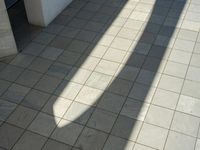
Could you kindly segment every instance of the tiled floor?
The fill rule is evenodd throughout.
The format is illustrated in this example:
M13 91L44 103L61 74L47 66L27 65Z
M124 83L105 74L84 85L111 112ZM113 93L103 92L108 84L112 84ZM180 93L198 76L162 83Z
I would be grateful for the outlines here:
M0 150L7 150L200 150L200 32L200 0L74 0L48 27L43 29L17 56L1 60L0 66Z

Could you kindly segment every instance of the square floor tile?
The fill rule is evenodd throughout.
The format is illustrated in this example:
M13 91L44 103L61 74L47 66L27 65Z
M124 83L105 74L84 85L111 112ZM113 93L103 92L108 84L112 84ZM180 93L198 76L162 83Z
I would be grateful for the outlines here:
M43 44L47 44L51 42L55 36L54 34L44 33L46 32L42 32L34 39L32 40L35 42L37 42Z
M150 103L152 100L155 90L155 88L153 87L148 86L141 84L135 83L132 88L130 92L128 97L142 101L147 102L145 103Z
M139 54L133 53L135 54L128 52L130 53L127 53L123 61L124 64L135 67L139 68L142 67L143 64L145 60L145 55Z
M148 16L148 13L146 13L138 11L133 11L130 16L131 19L133 19L141 21L146 21Z
M179 31L178 37L182 39L193 41L197 41L196 40L198 33L198 32L188 30L182 29Z
M45 75L46 76L43 76L35 86L36 89L46 92L51 93L55 92L54 91L61 81L62 80L54 77L53 77Z
M52 96L45 105L42 110L42 111L54 116L56 116L62 118L65 113L68 109L71 103L71 101L61 97Z
M42 52L40 56L44 58L52 60L56 60L58 57L63 51L63 49L60 49L52 47L46 47L43 52Z
M106 88L109 84L112 78L112 76L107 75L96 72L93 72L88 79L85 84L90 87L96 88L98 89L105 90Z
M20 103L24 97L25 97L28 92L29 92L30 88L27 88L27 87L16 84L12 84L8 89L3 95L2 97L3 99L7 99L8 100L16 103Z
M171 131L170 132L166 143L165 150L179 150L179 149L183 150L187 150L194 149L195 145L195 138L178 133Z
M116 77L132 81L136 81L135 80L139 71L139 68L130 66L128 65L120 65L115 75Z
M15 81L19 75L20 75L23 70L24 69L15 66L9 65L8 65L2 70L1 70L0 74L0 78L3 79L10 81Z
M4 80L0 80L0 96L6 91L11 84L10 82Z
M13 150L28 150L26 149L33 150L40 150L45 143L46 139L46 138L37 134L27 131L23 134L23 135L15 145L13 148Z
M56 36L51 42L49 45L49 46L54 47L60 49L64 49L69 45L72 40L72 39L67 37L61 36Z
M191 66L200 67L200 61L199 63L200 55L200 54L193 54L192 57L190 64Z
M127 39L119 38L118 37L114 39L111 45L112 48L116 48L119 49L126 51L128 50L131 45L132 41Z
M33 70L38 72L45 73L53 62L53 61L46 59L38 57L39 58L34 59L34 61L30 64L29 69Z
M132 150L134 145L134 142L130 141L128 141L124 139L114 136L111 135L106 142L105 146L104 146L103 150Z
M96 104L99 100L103 93L103 91L96 89L90 87L84 86L79 93L76 98L75 101L83 103L89 105L96 105Z
M164 73L170 75L182 78L186 77L185 76L187 71L187 67L189 66L182 64L173 62L169 61L168 61L165 68Z
M18 54L10 63L10 64L21 67L25 68L29 66L34 59L35 57L30 55L20 54Z
M42 75L43 74L39 73L29 70L25 70L19 77L16 81L16 83L29 87L33 87L40 78Z
M72 122L70 122L66 120L61 120L59 124L58 123L58 128L56 128L51 136L51 138L55 139L56 140L70 145L74 145L83 128L83 126Z
M31 131L47 137L49 137L53 131L56 126L56 120L60 120L57 118L43 113L39 113L37 117L36 117L28 128L28 130L30 130Z
M55 63L52 65L51 66L47 72L48 75L54 76L62 79L63 78L71 71L72 66L59 63Z
M103 57L103 59L110 60L111 61L118 62L118 63L122 62L123 59L126 53L123 51L111 48L109 48Z
M139 135L137 142L154 148L159 149L163 149L164 147L164 146L167 136L168 131L165 129L155 126L148 124L143 124L143 126Z
M178 112L176 112L172 123L171 129L179 132L184 133L188 135L196 137L198 133L198 129L200 121L200 119L196 117L182 113Z
M132 40L134 40L138 32L137 30L133 30L129 28L123 28L119 31L118 35L119 37L126 38Z
M200 92L199 91L200 87L200 83L199 82L193 81L185 80L183 87L182 94L197 98L200 98Z
M173 113L175 113L171 110L164 108L152 105L151 105L148 111L147 115L145 119L145 122L156 125L161 127L168 128L169 128L173 117Z
M113 125L117 117L117 115L113 113L99 109L95 109L95 110L90 119L87 125L89 127L90 127L106 132L110 133L108 132L110 132Z
M71 82L70 82L66 80L63 80L57 88L55 92L56 95L62 97L72 100L75 98L81 89L82 87L83 86L77 83Z
M82 30L77 34L76 39L81 40L88 42L92 42L96 36L97 35L96 32L89 31L83 30Z
M92 113L94 108L90 106L82 104L77 102L73 102L72 104L63 117L65 119L75 122L85 125Z
M181 90L183 83L184 80L179 78L174 77L166 75L162 75L159 83L158 87L163 89L175 92L178 92L178 94Z
M174 48L177 49L185 51L192 52L195 44L195 42L185 40L179 39L177 39L174 44Z
M37 111L27 108L28 107L19 106L10 116L7 121L8 122L12 124L22 128L26 128L31 122L33 120L37 113Z
M114 113L119 113L123 105L126 98L126 97L121 96L114 94L113 93L105 92L101 98L97 106L99 108L100 108L110 111Z
M2 100L0 100L0 119L1 121L5 121L14 110L15 109L17 105L13 103Z
M172 61L180 63L187 64L185 65L189 64L190 59L191 57L191 53L186 52L178 50L172 50L172 51L169 57L169 60Z
M149 104L138 101L131 99L127 99L127 101L126 101L120 114L134 119L144 121L146 115L149 107Z
M66 27L58 34L64 36L71 38L73 38L81 31L78 29L69 27Z
M3 124L0 128L0 135L1 139L0 142L0 146L7 149L11 149L17 141L20 136L22 135L23 131L22 129L8 124Z
M76 65L76 66L84 69L91 70L91 71L94 70L98 63L99 63L100 59L100 58L93 57L89 56L85 56L83 55L79 60Z
M119 64L117 63L112 62L104 60L101 60L97 66L95 70L95 71L103 73L109 75L114 75L118 68Z
M64 51L64 53L58 57L57 61L64 64L70 65L74 65L76 62L77 64L77 62L79 59L81 55L80 54L68 51Z
M102 58L105 53L107 49L107 47L106 46L98 45L91 45L87 50L87 55L88 53L91 57L92 56L99 58Z
M22 102L22 105L29 107L33 109L40 110L49 98L50 96L49 94L36 90L32 89L26 96Z
M69 73L65 78L67 80L75 82L80 84L84 84L92 72L88 70L80 68L73 67Z
M122 96L126 96L128 95L131 88L133 84L133 82L117 78L113 78L115 79L112 79L108 88L107 91L112 92L116 94L118 94Z
M200 81L200 77L198 75L200 72L200 68L190 66L188 69L186 77L186 79L199 82Z
M49 139L45 144L42 150L56 150L54 149L59 150L71 150L71 146L67 145L57 141Z
M65 27L63 25L55 24L52 23L50 24L45 28L44 27L44 31L50 33L57 34Z
M131 29L140 30L141 29L144 22L136 20L130 19L128 19L124 25L124 27L131 28Z
M154 149L143 145L137 144L136 143L133 150L154 150Z
M171 109L175 109L179 96L177 93L172 92L160 89L157 89L153 98L152 103L159 106L165 107Z
M119 137L126 139L128 139L132 141L135 141L137 137L139 132L142 125L142 122L130 118L122 115L118 115L120 116L118 117L116 122L112 130L111 134L116 136Z
M78 139L78 140L75 146L79 148L79 149L81 148L83 150L100 150L102 149L104 144L106 141L108 135L103 132L96 130L88 128L84 128L83 132L82 133Z
M70 51L81 53L83 53L85 51L89 44L86 42L78 40L73 40L70 44L66 49Z
M178 105L177 106L177 110L188 114L194 115L200 117L200 113L199 106L200 108L200 103L199 99L198 99L191 97L183 95L181 95L179 99Z
M27 44L29 45L25 47L23 51L23 53L32 55L37 56L42 52L45 46L44 45L33 42L29 43L31 44Z

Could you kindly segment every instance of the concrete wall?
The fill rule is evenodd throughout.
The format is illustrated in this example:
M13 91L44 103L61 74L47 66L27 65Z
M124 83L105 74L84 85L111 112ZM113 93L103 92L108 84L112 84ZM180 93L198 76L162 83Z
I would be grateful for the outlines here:
M0 57L4 57L7 56L14 54L16 54L17 53L17 49L15 41L11 27L7 12L5 5L4 0L0 0Z

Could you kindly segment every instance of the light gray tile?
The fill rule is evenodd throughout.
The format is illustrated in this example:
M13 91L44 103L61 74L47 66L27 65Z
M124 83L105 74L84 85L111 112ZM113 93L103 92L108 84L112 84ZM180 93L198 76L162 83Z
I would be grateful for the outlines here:
M200 54L193 54L192 57L190 64L191 65L196 67L200 67L200 61L199 63L200 58Z
M51 136L51 138L55 139L56 140L70 145L74 145L83 128L83 126L66 120L61 120L59 124L58 123L58 128L56 128Z
M46 138L37 134L31 133L33 132L26 131L23 135L15 145L13 148L13 150L28 150L26 149L33 150L40 150L44 144L46 140Z
M25 97L28 92L29 92L30 88L28 88L24 86L19 85L14 83L14 84L11 85L8 89L3 95L2 98L3 98L16 103L20 103L24 97Z
M154 149L143 145L137 144L136 143L133 150L154 150Z
M2 70L1 70L0 74L0 78L3 79L10 81L15 81L19 75L20 75L23 70L24 69L15 66L9 65L8 65Z
M200 77L197 75L200 74L200 68L190 66L188 69L186 77L186 79L199 82L200 81Z
M112 78L112 76L106 75L101 73L93 72L88 79L85 84L85 85L95 88L103 90L107 89L106 88L109 84Z
M195 42L189 41L187 40L177 39L174 44L174 48L177 49L189 52L192 52L195 44ZM186 37L188 37L187 35Z
M63 51L63 49L60 49L52 47L46 47L42 53L40 55L41 57L52 60L56 60L58 57Z
M183 82L185 80L178 78L166 75L162 75L159 83L158 87L163 89L175 92L180 92L183 84Z
M199 91L200 87L200 83L198 82L193 81L185 80L183 87L182 94L198 98L200 98L200 92Z
M119 38L118 37L114 39L111 45L112 48L116 48L119 49L126 51L128 50L131 45L132 41L127 39Z
M165 68L164 73L170 75L182 78L184 78L186 74L187 68L189 66L182 64L173 62L169 61L168 61Z
M42 52L45 46L44 45L33 42L30 43L30 44L23 49L23 53L32 55L37 56Z
M73 102L63 117L65 119L75 122L85 125L92 113L94 108L90 106L75 102Z
M175 113L171 110L164 108L152 105L151 105L148 111L148 113L145 119L145 122L156 125L161 127L168 128L169 128L173 117L173 113Z
M200 107L200 103L199 99L198 99L191 97L183 95L181 95L177 106L177 110L182 112L197 116L200 116L200 112L199 107Z
M12 124L22 128L26 128L31 122L33 120L37 113L38 112L31 109L21 106L19 106L10 116L7 121L8 122Z
M23 131L22 129L5 123L0 127L0 138L1 138L0 142L0 146L7 149L11 149L17 141L20 136L22 135Z
M21 67L25 68L29 66L34 59L34 56L22 54L18 54L10 63L10 64Z
M56 116L62 118L65 113L68 109L71 103L71 101L61 97L52 96L45 105L42 110L42 111L47 113L53 116Z
M109 48L104 55L103 58L104 59L116 62L120 63L120 61L121 63L126 53L123 51L112 48Z
M194 149L195 145L195 138L190 137L182 134L171 131L170 132L166 143L165 150L179 150L177 149L185 150Z
M165 140L166 140L168 131L165 129L155 126L148 124L143 124L143 126L140 133L137 141L142 144L158 149L162 149L164 148Z
M106 132L110 133L108 132L110 132L115 121L117 117L117 115L113 113L109 112L99 109L95 109L95 110L92 115L91 118L90 118L88 123L87 126L90 127Z
M111 135L111 137L110 135L103 149L104 150L132 150L134 145L134 142L130 141L128 141L124 139L114 136Z
M0 100L0 119L1 121L5 121L14 110L15 109L17 105L13 103L2 100Z
M72 100L75 98L81 89L82 87L83 86L77 83L71 82L70 82L66 80L63 80L59 85L56 90L55 93L56 95L62 97Z
M49 94L36 90L32 89L26 96L22 102L21 104L25 106L29 107L33 109L40 110L49 98L50 96Z
M200 119L196 117L182 113L178 112L176 112L172 123L171 129L188 135L196 137L198 133L198 129L200 121Z
M99 108L100 108L110 111L114 113L119 113L119 112L121 109L124 103L125 99L125 97L114 94L113 93L105 92L101 98L97 106Z
M177 93L172 92L160 89L157 89L153 98L152 103L159 106L165 107L171 109L175 109L179 96Z
M141 102L142 101L138 101L131 99L127 99L127 100L123 106L122 110L120 114L134 119L144 121L146 115L149 107L149 104Z
M61 81L62 80L54 77L53 77L45 75L46 76L44 76L39 80L35 86L36 89L46 92L51 93L55 92L54 91Z
M57 141L49 139L45 144L45 145L42 150L56 150L54 149L61 150L71 150L71 146L67 145Z
M122 115L119 115L119 117L117 119L116 123L115 123L113 128L111 134L116 136L119 137L126 139L128 139L132 141L136 141L136 139L139 133L140 129L142 125L142 122L140 121L138 121Z
M185 65L189 64L190 59L191 57L191 53L186 52L178 50L172 50L172 51L169 57L169 60L172 61L180 63L187 64Z
M79 148L79 149L82 148L84 150L101 150L103 148L103 144L104 144L107 138L107 134L106 134L103 132L96 130L88 128L84 128L83 132L82 133L78 139L78 140L75 146Z
M37 42L43 44L47 44L51 42L55 36L54 34L44 33L46 32L42 32L34 39L32 40L35 42Z
M40 78L42 75L43 74L39 73L29 70L25 70L19 77L16 81L16 83L29 87L33 87Z
M93 105L95 106L98 101L100 97L103 93L103 91L96 89L90 87L84 86L79 93L76 98L75 101L83 103L89 105Z
M39 113L37 117L36 117L28 128L28 130L30 130L31 131L47 137L49 137L53 131L56 126L56 121L60 120L59 119L55 117L42 113Z

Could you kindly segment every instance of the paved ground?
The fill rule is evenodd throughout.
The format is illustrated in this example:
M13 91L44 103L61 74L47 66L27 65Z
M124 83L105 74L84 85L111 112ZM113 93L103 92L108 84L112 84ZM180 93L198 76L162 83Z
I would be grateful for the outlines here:
M58 16L52 24L42 30L22 52L15 57L1 60L0 65L0 149L5 150L78 150L170 150L200 150L200 133L199 129L200 119L200 0L126 0L76 0Z

